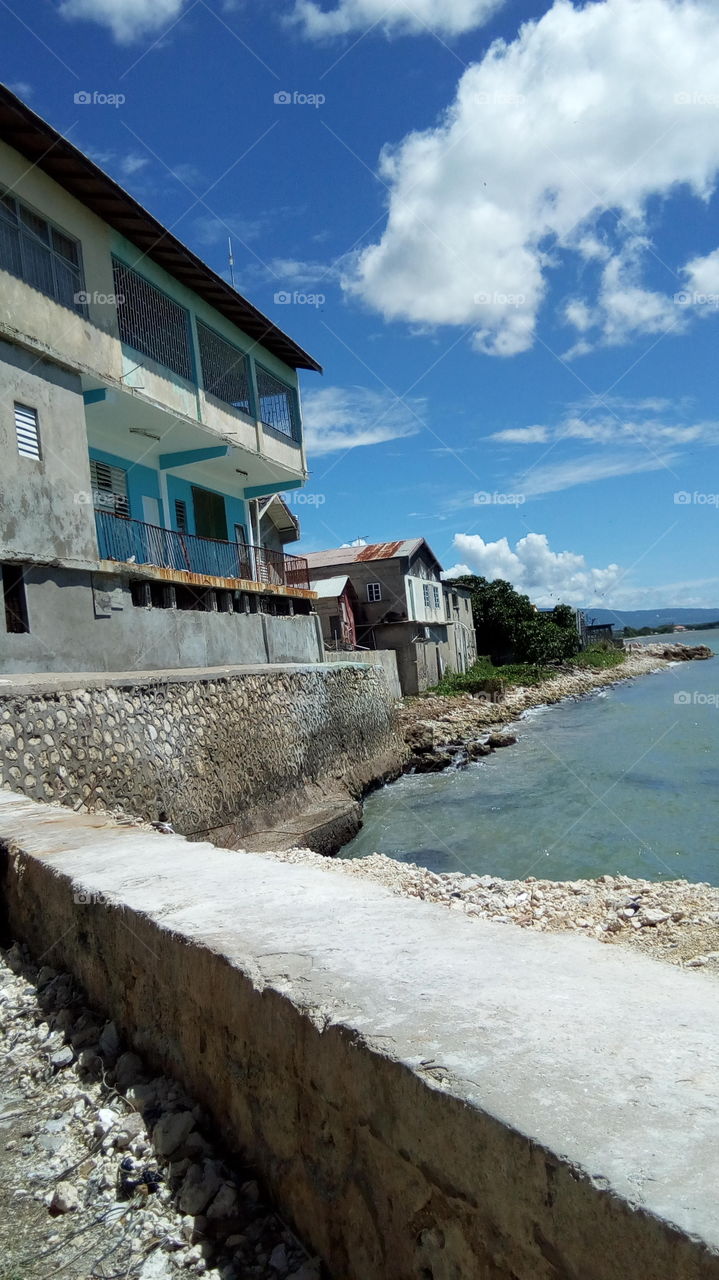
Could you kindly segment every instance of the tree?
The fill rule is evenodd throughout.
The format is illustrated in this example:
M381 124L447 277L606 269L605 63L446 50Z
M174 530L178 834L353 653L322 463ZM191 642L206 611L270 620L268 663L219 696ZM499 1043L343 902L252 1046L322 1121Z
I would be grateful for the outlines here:
M541 665L547 662L564 660L578 651L579 643L574 610L568 605L559 604L549 613L538 612L528 597L516 591L509 582L499 579L491 581L477 575L466 575L455 580L460 584L471 589L471 601L479 651L488 653L496 664L513 660Z

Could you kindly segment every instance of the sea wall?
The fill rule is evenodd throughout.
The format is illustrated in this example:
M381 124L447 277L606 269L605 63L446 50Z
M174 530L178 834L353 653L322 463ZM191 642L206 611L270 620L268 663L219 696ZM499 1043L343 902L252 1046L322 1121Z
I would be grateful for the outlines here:
M274 828L281 818L354 800L369 783L398 770L403 750L397 734L393 705L382 673L368 666L310 664L161 672L136 675L15 678L0 684L0 784L33 798L91 810L118 810L154 821L164 812L178 832L230 845L248 833Z
M716 1280L719 1275L719 1036L717 981L571 935L545 935L466 917L432 904L398 897L369 881L137 830L0 792L0 863L9 927L46 965L69 968L141 1055L179 1080L216 1120L227 1146L259 1169L278 1205L338 1280L653 1280Z
M383 670L386 678L389 690L393 698L398 699L402 697L402 693L398 671L397 654L392 650L366 650L359 652L326 652L323 661L337 663L347 662L372 665Z

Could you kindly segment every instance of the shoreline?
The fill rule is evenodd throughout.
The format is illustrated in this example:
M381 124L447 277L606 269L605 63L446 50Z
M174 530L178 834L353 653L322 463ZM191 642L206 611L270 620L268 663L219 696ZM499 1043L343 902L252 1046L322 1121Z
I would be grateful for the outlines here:
M429 694L406 700L400 710L400 725L411 754L403 771L434 772L457 764L457 753L473 759L473 749L479 756L497 748L512 745L516 740L513 735L492 735L494 729L516 723L527 710L548 707L565 700L587 696L604 687L666 670L683 661L704 660L715 655L700 646L690 649L682 645L652 645L632 647L621 665L597 670L587 669L565 670L538 685L509 687L502 702L492 702L481 696L468 694L449 695ZM488 734L504 740L487 741Z

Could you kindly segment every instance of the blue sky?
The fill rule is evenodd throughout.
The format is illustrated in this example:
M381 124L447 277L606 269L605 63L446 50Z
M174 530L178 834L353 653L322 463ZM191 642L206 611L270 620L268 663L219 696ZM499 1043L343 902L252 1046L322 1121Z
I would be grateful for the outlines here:
M561 599L620 607L719 606L718 546L719 128L719 13L709 0L555 0L272 0L11 0L0 9L2 77L215 268L227 274L227 234L232 234L236 285L324 364L325 376L302 375L311 475L307 492L296 499L305 548L423 535L444 564L509 578L543 605ZM74 101L81 93L124 96L122 104Z

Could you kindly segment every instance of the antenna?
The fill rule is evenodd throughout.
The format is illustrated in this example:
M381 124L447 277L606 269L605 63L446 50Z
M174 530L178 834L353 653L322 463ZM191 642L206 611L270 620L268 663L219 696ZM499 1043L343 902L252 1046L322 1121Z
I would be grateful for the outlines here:
M234 259L231 240L231 238L228 234L228 256L230 275L232 287L235 288L234 271Z

